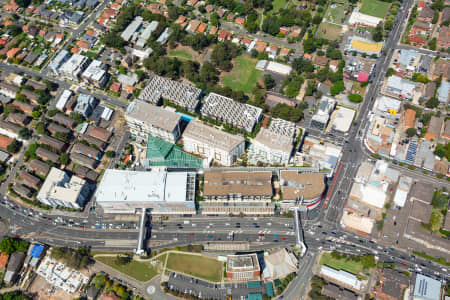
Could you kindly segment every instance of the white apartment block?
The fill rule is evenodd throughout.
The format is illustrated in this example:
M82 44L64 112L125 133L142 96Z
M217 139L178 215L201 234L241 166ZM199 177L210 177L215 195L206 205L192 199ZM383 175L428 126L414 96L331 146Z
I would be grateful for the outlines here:
M146 143L149 135L165 140L172 143L176 143L181 133L180 124L181 116L175 113L165 109L140 100L136 100L130 103L126 111L125 117L132 136L138 140Z
M107 69L108 69L107 65L98 60L94 60L83 73L81 76L82 80L96 87L100 88L104 88L105 85L108 79Z
M59 75L70 80L79 81L80 77L84 70L88 67L90 60L88 57L83 56L79 54L73 54L71 58L66 61L59 69Z
M296 130L296 127L294 123L280 119L273 119L268 128L262 128L256 137L252 142L248 154L248 161L254 164L259 162L276 165L284 165L288 164L292 154L294 146L294 142Z
M229 134L204 124L199 121L190 121L183 134L184 151L188 152L198 154L206 158L210 161L213 160L225 166L230 166L245 152L245 140L243 137Z
M244 130L248 132L252 132L255 126L260 120L262 109L254 106L237 102L230 98L214 93L210 93L204 101L201 110L201 114L203 115L217 120L234 126Z
M43 203L54 207L61 206L76 209L83 207L87 202L90 190L86 181L76 176L71 177L65 172L54 167L50 171L37 196L37 200Z

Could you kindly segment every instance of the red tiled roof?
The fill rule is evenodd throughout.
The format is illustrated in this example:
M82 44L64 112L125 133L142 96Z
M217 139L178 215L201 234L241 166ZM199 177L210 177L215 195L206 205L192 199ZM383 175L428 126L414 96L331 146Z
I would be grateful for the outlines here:
M15 140L11 138L6 136L0 135L0 148L6 149L8 145L12 143Z

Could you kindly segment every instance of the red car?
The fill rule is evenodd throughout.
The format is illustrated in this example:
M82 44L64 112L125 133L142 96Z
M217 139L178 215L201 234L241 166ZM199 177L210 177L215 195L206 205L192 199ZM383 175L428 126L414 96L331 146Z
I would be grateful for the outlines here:
M53 219L49 217L48 216L47 220L50 221Z
M260 237L264 236L264 234L260 233L262 234L259 234Z
M407 266L407 264L405 263L400 263L404 266Z
M287 239L283 237L282 240L285 241Z
M15 233L14 238L19 238L19 235L16 234Z
M194 233L189 233L190 236L194 236Z

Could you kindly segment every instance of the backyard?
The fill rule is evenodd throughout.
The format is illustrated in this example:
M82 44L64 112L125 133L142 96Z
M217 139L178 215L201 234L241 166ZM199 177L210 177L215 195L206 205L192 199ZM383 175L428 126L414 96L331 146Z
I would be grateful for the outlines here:
M156 266L152 266L150 262L141 262L133 260L126 264L122 265L116 264L116 256L98 256L94 259L105 264L117 270L118 271L136 279L140 281L145 282L152 279L158 272Z
M257 82L262 73L262 71L255 69L257 61L256 59L253 59L245 55L242 55L235 58L234 63L233 61L234 66L231 72L223 76L222 81L223 85L227 86L234 90L238 90L247 93L251 93Z
M326 22L322 22L319 26L316 33L316 37L321 38L323 38L329 40L337 40L341 37L340 36L342 29L343 28L339 25L333 24Z
M177 271L200 278L215 282L221 281L223 273L222 270L222 263L214 259L202 256L185 254L174 253L170 253L167 262L166 268L175 271Z
M349 259L343 258L339 258L339 259L332 257L330 253L324 253L321 258L320 260L320 264L328 266L335 269L342 270L349 272L356 275L363 271L363 266L361 262L359 261L354 261Z
M389 3L377 0L362 0L362 5L360 11L361 13L380 18L384 18L389 8Z

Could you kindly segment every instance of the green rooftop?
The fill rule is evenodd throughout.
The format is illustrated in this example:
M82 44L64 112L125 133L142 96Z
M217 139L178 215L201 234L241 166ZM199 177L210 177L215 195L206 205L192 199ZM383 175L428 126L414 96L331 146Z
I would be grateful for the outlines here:
M247 288L259 288L261 285L262 284L258 281L248 281L247 284Z
M249 293L247 299L250 300L262 300L262 294L260 293Z
M155 137L149 136L148 141L146 154L146 158L150 166L172 166L198 168L202 168L202 159L196 157L182 151L182 148L163 140Z
M270 297L274 297L274 291L272 282L268 282L264 285L266 285L266 294Z

